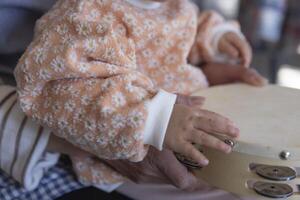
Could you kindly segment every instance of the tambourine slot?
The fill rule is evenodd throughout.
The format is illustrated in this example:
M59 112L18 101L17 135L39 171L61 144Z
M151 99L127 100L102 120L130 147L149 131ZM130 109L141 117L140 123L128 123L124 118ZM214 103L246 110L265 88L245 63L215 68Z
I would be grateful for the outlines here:
M247 180L245 183L246 188L252 190L254 189L254 184L258 181L252 180Z
M253 171L257 165L256 163L250 163L249 166L248 170L251 171Z
M249 189L253 189L252 185L254 184L251 184L251 180L247 180L245 183L245 188ZM253 181L252 180L252 182L253 182Z

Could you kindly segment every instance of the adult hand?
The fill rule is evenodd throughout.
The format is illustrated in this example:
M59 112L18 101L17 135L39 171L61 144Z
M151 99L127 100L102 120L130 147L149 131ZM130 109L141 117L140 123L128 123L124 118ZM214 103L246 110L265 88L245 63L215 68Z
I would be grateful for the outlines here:
M143 161L135 163L125 160L106 160L105 162L117 171L131 180L137 183L160 183L171 184L180 189L188 191L192 191L198 189L202 186L197 178L184 166L177 160L172 151L166 150L159 151L152 147L150 147L148 153Z
M77 147L63 139L54 135L55 134L51 134L49 139L48 144L45 151L58 153L69 155L67 156L93 156L93 155Z
M218 64L220 63L209 63L202 67L202 69L207 78L210 85L217 85L235 82L241 82L249 84L255 86L263 86L267 84L268 82L269 81L262 76L255 70L250 68L245 68L244 66L240 65Z
M131 162L127 160L98 160L104 162L124 176L137 183L158 183L171 184L175 186L180 189L190 191L194 190L200 187L200 184L197 178L184 166L179 162L171 151L167 150L159 151L152 147L150 147L148 152L145 158L140 162ZM68 142L62 139L52 135L49 142L47 149L48 151L61 153L66 154L70 156L86 156L95 157L95 156L80 149L74 146Z

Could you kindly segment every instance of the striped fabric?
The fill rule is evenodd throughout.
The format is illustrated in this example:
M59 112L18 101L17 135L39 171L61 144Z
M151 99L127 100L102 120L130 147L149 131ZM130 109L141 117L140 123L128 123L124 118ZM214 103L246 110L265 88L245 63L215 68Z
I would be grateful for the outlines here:
M29 191L25 189L17 182L12 178L5 173L0 171L0 199L3 200L52 200L62 196L72 191L80 189L85 187L79 183L76 179L75 175L72 170L70 164L61 159L59 163L48 171L41 180L39 186L35 190Z
M1 86L0 89L0 168L23 185L25 189L32 190L37 187L46 170L56 164L59 156L59 154L49 153L45 153L44 151L47 145L50 134L50 130L42 127L38 125L26 117L21 110L17 102L17 97L15 88L8 86Z
M62 159L57 165L58 154L44 153L50 133L49 129L41 127L26 117L21 110L17 102L17 96L15 88L10 86L4 86L0 84L0 172L0 200L52 200L62 196L67 193L85 187L77 181L70 162L65 162L66 159Z

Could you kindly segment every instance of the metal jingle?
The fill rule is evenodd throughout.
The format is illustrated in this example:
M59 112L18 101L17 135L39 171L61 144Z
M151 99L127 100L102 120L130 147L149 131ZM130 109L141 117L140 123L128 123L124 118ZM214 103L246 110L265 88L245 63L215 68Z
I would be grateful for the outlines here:
M289 167L281 166L262 165L259 165L255 167L255 169L256 173L260 176L267 179L277 181L288 181L296 178L297 176L297 174L295 170Z
M184 156L180 154L176 153L174 153L178 161L182 163L184 165L189 168L196 169L197 169L201 168L199 164L192 160L187 158Z
M226 144L232 147L233 149L235 146L235 142L233 140L229 139L225 139L224 142Z
M262 182L259 181L259 182L254 183L253 188L255 191L257 193L263 196L273 198L287 198L293 195L293 190L291 186L287 184L278 183Z

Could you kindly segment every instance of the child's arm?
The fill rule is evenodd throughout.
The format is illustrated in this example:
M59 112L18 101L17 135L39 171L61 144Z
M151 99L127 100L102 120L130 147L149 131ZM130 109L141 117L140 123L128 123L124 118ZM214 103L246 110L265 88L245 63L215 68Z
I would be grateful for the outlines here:
M216 62L236 64L241 64L248 67L252 58L252 51L250 46L243 35L241 31L238 23L234 21L226 21L222 16L215 12L211 11L206 11L199 15L198 22L198 31L194 45L189 55L189 59L192 64L197 65L202 62Z
M107 29L105 33L101 32L101 22L89 21L74 14L69 16L51 21L51 25L39 34L32 43L21 59L16 69L15 74L19 89L19 97L22 107L26 114L40 123L49 126L57 135L66 139L76 145L100 157L108 159L129 159L133 161L140 161L147 152L147 143L161 149L168 122L177 96L163 91L157 91L149 78L136 70L135 47L133 41L111 29Z

